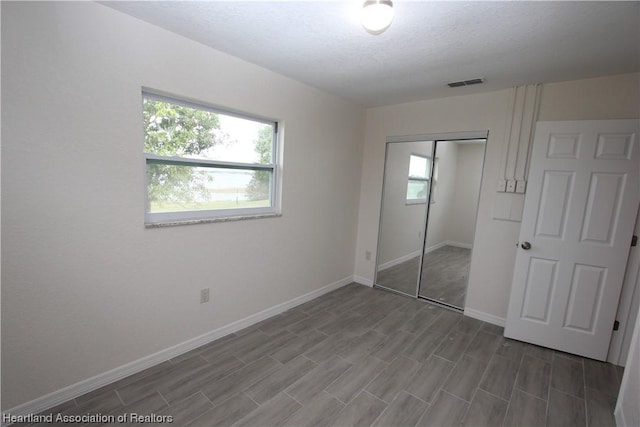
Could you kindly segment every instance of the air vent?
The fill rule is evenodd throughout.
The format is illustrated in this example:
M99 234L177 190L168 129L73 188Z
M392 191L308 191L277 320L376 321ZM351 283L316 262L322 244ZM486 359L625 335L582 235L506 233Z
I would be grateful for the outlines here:
M450 87L457 87L466 86L484 83L484 79L482 78L475 78L477 79L473 79L462 81L460 81L448 83L449 88Z

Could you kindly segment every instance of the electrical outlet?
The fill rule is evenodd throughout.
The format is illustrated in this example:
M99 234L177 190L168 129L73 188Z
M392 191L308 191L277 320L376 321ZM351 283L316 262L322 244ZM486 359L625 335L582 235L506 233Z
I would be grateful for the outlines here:
M504 179L499 179L497 182L497 184L496 191L500 192L504 192L506 191L507 181Z
M365 259L368 261L372 260L371 259L372 254L371 251L366 251L365 254Z
M527 181L523 180L518 180L516 183L516 188L515 192L520 194L524 194L526 190L526 187Z
M200 289L200 304L209 302L210 298L210 288Z
M507 183L506 188L506 192L512 193L515 192L516 188L516 181L514 180L508 180Z

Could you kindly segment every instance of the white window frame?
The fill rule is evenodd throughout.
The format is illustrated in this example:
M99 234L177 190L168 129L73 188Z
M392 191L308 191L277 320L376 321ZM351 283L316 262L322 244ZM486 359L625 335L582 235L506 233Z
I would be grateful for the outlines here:
M144 152L145 190L145 222L146 226L176 225L183 223L224 221L228 220L275 216L280 214L278 196L280 170L279 157L279 122L276 120L212 106L205 103L190 101L183 98L164 95L153 91L142 90L141 106L145 99L157 100L187 107L272 125L273 131L272 162L268 164L235 162L186 158L173 156L162 156L150 153ZM148 196L148 186L146 169L148 164L160 164L235 170L270 171L270 206L264 207L166 212L150 212Z
M412 177L408 172L407 185L412 181L417 182L426 182L426 193L425 198L418 198L412 199L405 197L405 204L407 205L426 204L429 197L431 176L426 177L428 178L416 177ZM431 169L433 165L431 161L431 157L427 155L415 153L411 153L409 157L419 157L427 160L427 164L429 165L429 173L431 173Z

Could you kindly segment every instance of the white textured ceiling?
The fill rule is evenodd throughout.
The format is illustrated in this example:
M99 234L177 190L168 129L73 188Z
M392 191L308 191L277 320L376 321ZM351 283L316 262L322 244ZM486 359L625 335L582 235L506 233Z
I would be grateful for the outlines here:
M110 7L297 80L352 100L364 106L378 106L501 89L523 84L558 81L640 71L640 2L460 2L394 1L395 17L391 27L379 36L370 35L360 25L357 14L359 0L339 1L180 1L104 2ZM448 88L447 82L484 77L486 84L468 87Z

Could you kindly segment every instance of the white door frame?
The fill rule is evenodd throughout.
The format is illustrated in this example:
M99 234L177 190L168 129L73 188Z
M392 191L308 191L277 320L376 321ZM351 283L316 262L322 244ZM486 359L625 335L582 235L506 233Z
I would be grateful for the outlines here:
M618 330L613 332L608 354L607 359L608 362L619 366L625 366L630 347L633 330L636 318L640 313L640 288L638 285L638 278L640 274L640 246L631 247L627 264L625 276L617 311L616 318L620 325ZM639 208L634 230L634 235L640 235L640 210Z

